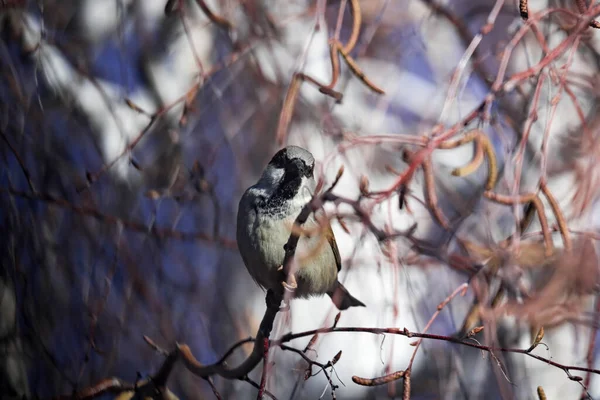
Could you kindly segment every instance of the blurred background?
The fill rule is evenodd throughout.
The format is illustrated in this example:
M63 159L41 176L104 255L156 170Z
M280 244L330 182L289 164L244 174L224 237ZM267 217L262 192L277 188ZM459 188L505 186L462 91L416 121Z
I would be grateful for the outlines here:
M385 233L401 232L416 224L413 236L380 241L350 207L325 204L328 213L345 215L343 224L332 222L344 265L339 279L368 307L344 311L337 326L423 330L439 305L464 283L471 285L465 295L452 298L427 330L448 337L460 332L475 301L482 313L484 330L467 340L493 346L528 349L540 326L545 327L544 343L534 353L563 365L600 369L596 359L598 268L596 250L600 217L596 205L600 189L598 97L600 60L600 32L579 21L599 13L598 5L576 0L528 1L529 23L520 18L519 1L413 0L402 1L276 0L146 1L132 0L26 1L0 1L0 391L2 398L51 398L74 393L110 376L131 382L154 375L165 359L143 341L144 334L166 350L185 342L202 364L216 362L236 341L255 335L265 309L264 294L246 272L235 242L237 204L243 191L257 180L272 155L286 143L308 148L317 158L319 175L329 186L341 165L346 169L333 193L351 199L360 198L373 226ZM433 339L420 345L412 368L411 399L535 398L536 388L542 385L549 398L595 398L600 395L599 377L571 370L583 380L572 379L561 369L519 353L483 351ZM354 384L351 376L374 377L406 368L416 348L408 337L361 333L321 334L309 356L325 364L341 350L341 358L329 372L338 398L402 398L403 380L372 388ZM417 168L409 185L386 191L411 164L403 151L418 152L432 135L456 126L456 134L479 128L496 157L499 177L493 191L508 196L538 193L554 246L553 256L546 253L538 216L516 232L521 218L534 208L529 200L501 205L484 196L489 161L465 177L451 173L482 151L472 143L432 152L433 198L423 168ZM331 384L322 372L305 381L306 362L293 353L273 348L267 388L277 399L332 398ZM337 312L329 297L293 301L289 313L279 313L271 338L331 325ZM215 398L209 383L178 365L171 375L167 387L181 399ZM290 91L298 72L326 85L332 80L331 42L349 43L357 32L356 43L340 60L340 75L333 89L344 97L335 99L305 78L290 108ZM247 382L213 377L222 398L255 398L258 391ZM554 200L539 191L546 183L569 228L573 252L568 254ZM344 62L350 55L369 81L386 92L380 95ZM230 365L242 360L253 348L247 344L235 353ZM368 180L368 192L385 191L376 198L360 197ZM490 300L499 286L505 292L500 302ZM310 336L289 343L303 350ZM444 228L435 214L441 210L448 221ZM261 365L249 375L260 382ZM482 280L472 271L489 271Z

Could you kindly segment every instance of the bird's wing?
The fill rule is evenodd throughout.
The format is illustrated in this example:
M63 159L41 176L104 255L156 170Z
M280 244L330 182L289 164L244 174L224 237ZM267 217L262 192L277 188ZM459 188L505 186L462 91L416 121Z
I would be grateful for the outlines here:
M256 224L257 215L256 200L256 196L253 192L253 186L245 191L240 200L238 210L236 232L236 238L239 251L243 261L254 282L256 282L261 289L266 290L265 284L257 279L260 273L260 268L257 272L254 267L261 262L257 259L257 252L250 239L253 234L249 229L253 231Z
M337 267L337 268L338 273L341 269L341 257L339 251L331 225L332 224L328 223L326 228L324 234L328 241L334 255L335 260Z

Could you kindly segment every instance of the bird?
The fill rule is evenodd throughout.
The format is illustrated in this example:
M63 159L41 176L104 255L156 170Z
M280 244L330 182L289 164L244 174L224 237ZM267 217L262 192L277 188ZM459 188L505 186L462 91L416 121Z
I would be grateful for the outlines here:
M302 227L295 253L296 266L291 278L293 285L287 283L283 271L285 252L284 248L290 237L294 223L302 210L312 199L317 186L314 176L315 159L311 153L303 148L290 145L279 150L272 158L264 170L259 180L245 191L240 200L238 208L236 236L239 250L244 263L250 275L261 288L270 290L282 296L286 288L291 289L293 298L306 298L319 295L328 294L339 310L366 305L351 295L338 279L338 274L341 268L341 256L329 220L320 223L312 212Z

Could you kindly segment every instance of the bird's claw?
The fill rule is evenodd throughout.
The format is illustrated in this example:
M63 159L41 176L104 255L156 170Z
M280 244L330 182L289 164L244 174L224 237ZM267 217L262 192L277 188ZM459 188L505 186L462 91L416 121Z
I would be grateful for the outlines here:
M287 281L282 281L282 284L285 290L292 292L294 292L297 288L298 287L296 279L294 274L292 273L287 276ZM283 265L280 265L277 270L278 272L283 271Z
M285 290L292 292L294 292L297 288L297 284L295 280L295 279L290 279L290 283L283 281L282 284ZM291 278L291 276L289 277Z
M287 290L291 292L294 292L297 288L298 287L296 279L294 274L289 274L287 278L287 281L282 281L282 284L285 290Z

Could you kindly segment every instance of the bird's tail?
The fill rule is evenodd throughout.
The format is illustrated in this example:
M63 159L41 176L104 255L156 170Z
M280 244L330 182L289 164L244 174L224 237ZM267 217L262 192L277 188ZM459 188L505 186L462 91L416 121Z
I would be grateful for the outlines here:
M351 295L345 287L338 281L337 281L335 286L333 290L327 293L332 299L333 302L339 310L345 310L351 307L356 306L360 306L365 307L365 304Z

